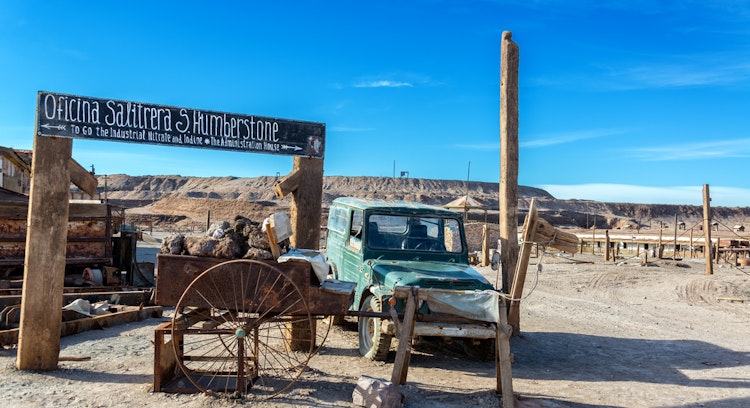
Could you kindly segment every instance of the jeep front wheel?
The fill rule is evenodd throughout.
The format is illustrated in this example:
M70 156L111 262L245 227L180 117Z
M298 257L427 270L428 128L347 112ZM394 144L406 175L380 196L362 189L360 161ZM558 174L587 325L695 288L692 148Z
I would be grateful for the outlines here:
M371 360L381 361L385 361L389 353L392 335L382 333L381 329L382 319L378 317L360 316L358 321L359 341L359 354ZM365 300L360 310L364 312L382 312L382 307L380 299L370 294Z

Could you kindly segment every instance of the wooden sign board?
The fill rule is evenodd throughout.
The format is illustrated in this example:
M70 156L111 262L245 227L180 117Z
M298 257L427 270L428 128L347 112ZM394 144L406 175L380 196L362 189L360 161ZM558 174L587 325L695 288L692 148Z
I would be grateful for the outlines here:
M39 136L53 136L212 149L271 154L324 158L325 124L257 116L227 113L126 101L61 94L41 91L38 94L36 131Z
M270 225L274 228L275 234L276 242L279 243L288 238L292 237L292 228L290 219L285 212L279 212L271 215L270 220Z

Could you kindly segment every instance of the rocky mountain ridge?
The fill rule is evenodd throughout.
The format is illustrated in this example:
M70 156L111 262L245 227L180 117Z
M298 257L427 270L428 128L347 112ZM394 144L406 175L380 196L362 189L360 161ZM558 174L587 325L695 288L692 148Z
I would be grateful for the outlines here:
M272 189L278 178L270 176L250 178L228 177L189 177L177 175L131 176L118 174L99 177L99 195L135 214L157 214L196 220L205 220L207 211L211 210L218 216L232 217L232 213L267 213L270 207L287 208L291 198L277 199ZM702 207L686 205L663 205L628 203L610 203L585 200L558 200L545 190L519 185L519 217L521 221L533 198L542 217L558 226L576 228L605 228L650 227L661 222L671 226L677 214L679 221L690 225L702 221ZM467 194L487 206L487 211L479 210L471 211L468 218L480 221L497 222L499 183L448 180L355 176L325 176L323 183L323 207L327 208L333 199L342 196L414 201L437 205L444 205ZM750 217L750 208L713 207L712 215L719 223L742 224Z

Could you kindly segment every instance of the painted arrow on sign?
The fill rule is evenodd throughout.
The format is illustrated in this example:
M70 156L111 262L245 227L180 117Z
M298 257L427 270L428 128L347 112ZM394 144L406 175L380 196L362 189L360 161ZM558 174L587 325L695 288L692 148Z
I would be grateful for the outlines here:
M281 148L284 150L294 150L296 151L303 150L302 148L298 146L294 146L284 145L282 144Z
M65 125L54 125L44 124L40 127L50 130L48 129L54 129L62 131L64 131L66 127Z

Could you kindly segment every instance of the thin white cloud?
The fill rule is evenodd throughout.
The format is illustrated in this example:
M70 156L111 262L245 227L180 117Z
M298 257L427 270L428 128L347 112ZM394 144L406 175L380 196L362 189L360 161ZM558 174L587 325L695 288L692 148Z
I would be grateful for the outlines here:
M334 132L370 132L376 130L375 128L359 128L353 127L339 126L336 126L328 128L329 131Z
M455 148L467 150L495 150L499 151L500 147L498 142L487 142L489 143L466 144L461 144L455 145Z
M625 131L621 129L593 129L589 130L565 132L545 134L540 135L538 138L533 138L530 140L525 140L519 141L519 146L525 148L533 148L544 147L574 142L584 140L623 134Z
M383 80L371 80L369 81L361 81L354 84L354 87L359 88L388 88L411 87L415 86L410 82L405 81Z
M727 140L722 140L670 146L652 147L632 149L626 151L632 158L648 161L670 161L693 160L725 158L743 158L750 157L750 138Z
M652 204L702 205L702 186L670 186L660 187L618 184L593 183L595 184L563 185L546 184L537 186L547 191L557 199L569 199L592 200L602 202ZM745 207L750 206L750 189L718 186L710 186L711 206L738 207Z
M726 63L727 61L718 60L701 56L692 56L688 59L695 61L701 61L701 64L661 63L629 67L623 70L612 71L608 74L618 85L621 89L664 88L676 88L725 85L744 83L750 80L750 63Z

